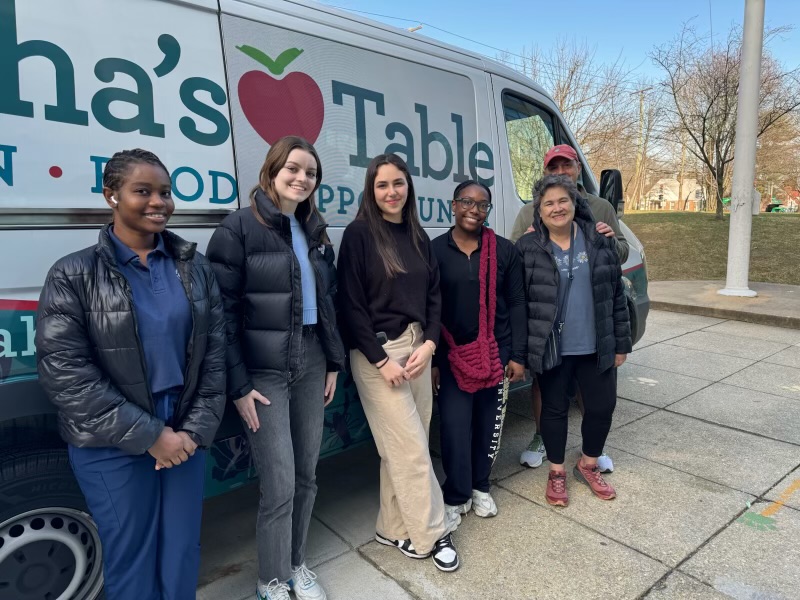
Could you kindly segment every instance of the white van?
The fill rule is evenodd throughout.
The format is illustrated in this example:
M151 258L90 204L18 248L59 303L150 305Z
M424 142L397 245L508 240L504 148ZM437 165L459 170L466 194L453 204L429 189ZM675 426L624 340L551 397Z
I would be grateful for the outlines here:
M551 145L576 142L551 98L531 80L478 55L310 1L257 0L0 0L0 284L0 543L0 599L52 598L88 600L98 597L103 586L99 542L57 434L53 412L36 381L34 335L36 303L47 270L59 257L97 242L98 230L111 216L101 197L101 173L106 160L117 150L139 147L154 151L171 169L176 210L169 226L204 249L214 227L228 212L246 204L270 143L287 134L300 134L315 144L323 164L323 182L315 198L336 243L357 211L367 163L376 153L395 152L406 160L414 176L420 219L432 238L451 225L450 199L455 185L469 177L491 186L496 206L488 220L499 234L506 235L542 169L542 156ZM237 416L228 413L208 460L208 496L246 484L254 475ZM351 378L344 379L327 414L323 456L369 438L369 433ZM641 244L623 224L632 251L624 269L635 338L641 337L649 303ZM583 160L583 184L589 192L598 193L597 180ZM41 553L43 540L56 550Z

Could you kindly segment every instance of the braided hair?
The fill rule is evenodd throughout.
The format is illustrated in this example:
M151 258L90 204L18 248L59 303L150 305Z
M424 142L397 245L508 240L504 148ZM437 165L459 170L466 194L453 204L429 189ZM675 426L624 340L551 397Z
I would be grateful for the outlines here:
M462 191L467 188L473 186L477 186L481 188L486 192L489 202L493 201L491 191L485 184L475 180L468 179L460 183L455 189L453 193L453 199L455 200L459 198Z
M134 165L143 163L157 166L162 168L166 172L169 177L170 172L157 156L153 153L142 149L137 148L130 150L125 150L115 153L106 164L103 173L103 186L114 191L119 190L122 185L125 178L130 170Z

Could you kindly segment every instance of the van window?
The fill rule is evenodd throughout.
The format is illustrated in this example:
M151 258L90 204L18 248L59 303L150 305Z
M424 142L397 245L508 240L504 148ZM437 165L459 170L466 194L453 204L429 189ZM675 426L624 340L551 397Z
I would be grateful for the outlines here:
M543 159L547 150L554 145L554 123L552 115L531 102L506 91L503 95L503 105L512 171L517 194L523 202L531 202L533 184L543 175Z

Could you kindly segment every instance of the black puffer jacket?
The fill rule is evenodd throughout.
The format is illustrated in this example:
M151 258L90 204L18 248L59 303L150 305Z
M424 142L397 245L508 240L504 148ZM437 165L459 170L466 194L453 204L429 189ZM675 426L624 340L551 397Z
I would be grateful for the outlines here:
M632 350L629 316L624 293L619 258L609 239L597 233L591 213L585 201L579 197L574 220L584 233L589 258L595 314L595 323L598 360L598 371L602 372L614 365L615 354L627 354ZM545 344L554 324L557 310L559 275L549 241L549 235L536 210L533 225L535 230L522 236L516 244L523 256L525 275L525 286L528 309L528 366L533 372L542 373L542 360Z
M300 265L293 252L289 219L278 210L262 191L258 190L256 200L259 214L268 225L259 223L251 207L242 208L225 218L211 238L207 254L212 264L223 295L227 325L228 397L236 400L252 390L251 373L260 371L297 372L303 368L305 355L302 332L303 310ZM313 214L310 219L302 224L307 235L310 261L316 276L318 319L317 332L327 358L329 371L339 371L344 369L344 348L336 326L334 299L336 291L336 276L333 247L321 244L321 239L327 225Z
M106 225L100 233L98 244L60 259L50 270L39 300L36 336L39 381L57 410L60 434L65 441L76 446L117 447L131 454L143 454L155 443L165 424L157 417L148 384L144 357L138 335L130 285L117 267L113 246ZM196 246L165 230L163 235L166 248L175 259L192 311L192 334L188 343L184 387L175 408L173 429L188 431L201 447L211 444L223 414L225 403L225 327L222 301L209 262L195 250Z

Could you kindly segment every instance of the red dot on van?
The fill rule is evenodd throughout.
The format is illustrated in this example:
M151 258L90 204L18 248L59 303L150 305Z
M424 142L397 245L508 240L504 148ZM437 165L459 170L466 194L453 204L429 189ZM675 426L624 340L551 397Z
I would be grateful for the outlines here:
M53 177L55 178L59 178L61 177L63 173L62 169L58 166L52 166L49 170L49 174Z

